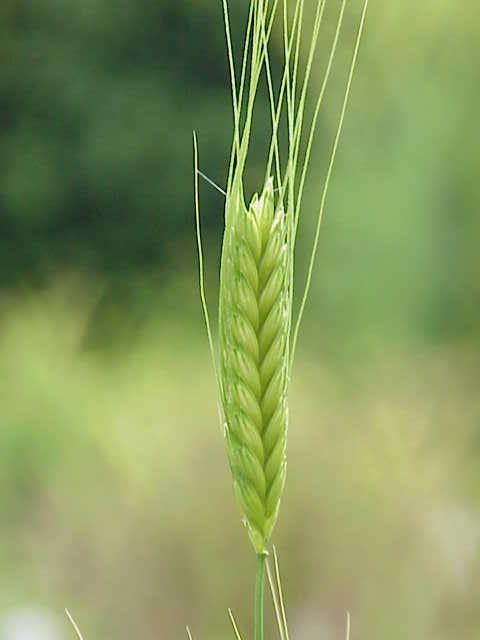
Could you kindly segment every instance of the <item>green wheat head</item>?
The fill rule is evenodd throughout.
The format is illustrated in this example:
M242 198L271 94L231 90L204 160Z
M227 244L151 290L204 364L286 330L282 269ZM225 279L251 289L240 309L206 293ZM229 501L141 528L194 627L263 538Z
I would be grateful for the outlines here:
M290 316L290 292L291 288L288 265L286 221L283 209L275 210L273 180L269 179L260 197L254 196L249 207L236 206L234 212L236 220L232 222L225 240L221 282L220 351L222 391L222 403L226 422L225 429L228 455L233 478L235 493L247 521L252 542L257 552L264 552L276 520L286 472L287 387L288 379L288 338L286 329Z
M277 518L286 475L286 449L288 418L288 384L299 330L310 287L327 193L346 109L368 2L364 5L336 134L332 148L318 214L308 271L297 311L293 310L293 280L296 238L302 207L303 193L319 114L333 62L345 12L346 0L341 0L337 23L324 78L316 99L308 129L304 125L305 107L311 85L311 77L326 0L316 2L306 59L302 66L303 40L306 26L305 0L297 0L291 13L288 0L251 0L239 80L236 73L231 39L228 0L222 0L224 14L232 89L234 128L226 194L225 225L220 275L218 348L214 345L205 295L198 199L198 150L195 136L195 173L197 233L200 261L200 287L208 334L217 376L228 456L235 493L256 554L265 554ZM266 152L264 185L247 203L244 193L244 174L251 140L254 109L262 76L266 81L271 111L271 138ZM277 20L281 22L284 36L284 70L276 88L272 76L269 55L270 36ZM287 152L280 152L279 128L283 125L288 133Z

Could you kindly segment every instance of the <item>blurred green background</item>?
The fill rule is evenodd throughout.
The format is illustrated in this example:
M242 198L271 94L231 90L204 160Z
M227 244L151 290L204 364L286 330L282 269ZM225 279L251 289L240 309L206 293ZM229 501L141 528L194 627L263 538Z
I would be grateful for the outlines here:
M74 637L61 612L68 606L88 639L179 638L189 623L196 640L232 637L225 610L231 606L247 639L250 635L254 558L234 503L216 410L215 390L198 299L193 216L191 130L199 131L202 170L223 185L232 124L220 0L137 0L120 4L111 0L1 0L0 19L0 640L61 640ZM352 613L352 638L365 639L480 640L480 383L479 142L477 122L480 76L477 52L480 15L476 1L406 0L402 2L372 2L350 106L328 203L313 289L305 320L291 395L288 483L275 538L283 569L292 639L342 639L347 608ZM351 1L320 125L304 210L297 275L301 287L328 156L339 110L361 4ZM204 183L201 192L210 297L214 306L223 204L221 195ZM319 88L340 2L329 0L315 80ZM231 0L235 41L242 35L247 3ZM252 185L262 169L261 145L254 144L249 176ZM281 33L274 34L274 53L281 55Z

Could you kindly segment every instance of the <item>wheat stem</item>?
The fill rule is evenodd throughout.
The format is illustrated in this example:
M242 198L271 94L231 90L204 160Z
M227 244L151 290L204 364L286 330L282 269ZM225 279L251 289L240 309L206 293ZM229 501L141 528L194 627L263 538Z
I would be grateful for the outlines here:
M264 640L264 596L265 588L266 554L262 553L257 555L256 585L255 592L255 627L254 640Z

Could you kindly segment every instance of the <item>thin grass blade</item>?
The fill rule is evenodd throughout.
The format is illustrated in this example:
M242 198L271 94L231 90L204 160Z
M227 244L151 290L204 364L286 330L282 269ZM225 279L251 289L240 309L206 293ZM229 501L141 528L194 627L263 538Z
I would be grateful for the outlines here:
M283 621L280 608L278 596L270 564L267 559L267 574L274 610L275 616L280 637L280 640L286 640L286 638L283 626Z
M84 640L78 626L69 611L65 607L65 612L79 640Z
M289 640L289 632L288 625L285 602L282 583L281 576L280 567L277 552L275 546L273 546L273 550L275 573L276 585L279 598L280 608L281 612L284 631L286 640Z
M236 640L242 640L235 618L231 609L229 607L228 612L229 617L235 636Z

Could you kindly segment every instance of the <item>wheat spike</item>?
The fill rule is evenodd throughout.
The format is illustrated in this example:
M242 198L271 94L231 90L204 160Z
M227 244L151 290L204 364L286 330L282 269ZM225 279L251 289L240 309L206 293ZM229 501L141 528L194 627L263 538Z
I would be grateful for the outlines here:
M308 268L298 310L293 317L293 277L297 232L301 213L305 181L311 158L318 117L330 75L344 18L347 0L341 0L336 29L331 45L325 77L315 103L313 117L307 118L306 99L312 87L311 80L326 0L315 0L311 35L304 66L300 54L305 22L305 0L298 0L290 12L288 0L250 0L241 67L236 69L230 29L229 0L222 0L232 94L234 128L226 188L225 230L220 273L219 318L219 350L215 348L206 297L198 195L198 149L195 135L195 212L199 255L200 291L209 342L222 404L228 455L235 492L257 554L264 555L277 517L286 474L287 392L299 331L310 289L325 203L348 101L368 4L365 0L341 111L320 203ZM259 82L265 76L271 117L271 138L267 147L266 182L259 198L256 194L247 207L244 195L244 175L248 160ZM278 11L284 37L284 69L278 86L273 82L269 43ZM281 151L279 132L282 126L288 134L285 156Z
M242 205L243 197L233 199L233 206L227 202L228 225L225 238L222 265L220 298L221 384L227 448L236 497L245 517L252 543L257 553L264 553L277 517L286 471L286 454L288 359L289 279L286 220L282 208L275 210L273 181L269 178L260 197L254 196L248 208Z

